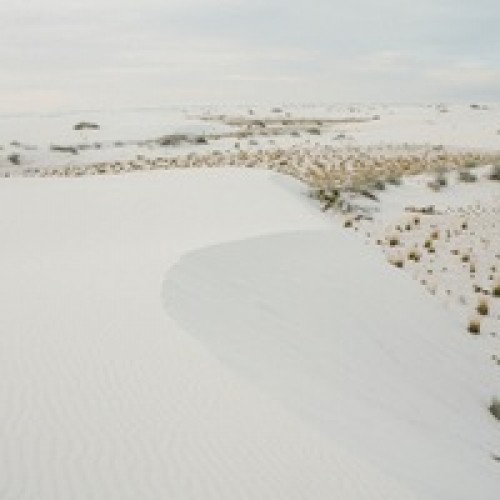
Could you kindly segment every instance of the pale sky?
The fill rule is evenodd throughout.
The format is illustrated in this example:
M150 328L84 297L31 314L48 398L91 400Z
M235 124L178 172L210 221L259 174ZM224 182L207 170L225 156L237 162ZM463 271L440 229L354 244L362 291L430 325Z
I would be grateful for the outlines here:
M0 112L55 111L74 109L103 109L197 103L373 102L500 101L500 0L92 0L2 0L0 7Z

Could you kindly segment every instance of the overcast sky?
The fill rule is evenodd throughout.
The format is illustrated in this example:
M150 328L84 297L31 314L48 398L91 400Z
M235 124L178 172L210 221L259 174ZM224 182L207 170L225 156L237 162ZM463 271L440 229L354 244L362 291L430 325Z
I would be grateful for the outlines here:
M120 0L2 0L0 7L0 112L157 106L179 103L235 103L383 101L500 101L500 0Z

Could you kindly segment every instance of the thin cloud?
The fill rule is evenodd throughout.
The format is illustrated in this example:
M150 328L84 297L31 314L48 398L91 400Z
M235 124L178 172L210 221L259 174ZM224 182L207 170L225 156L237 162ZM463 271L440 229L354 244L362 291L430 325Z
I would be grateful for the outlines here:
M473 100L500 99L500 59L494 48L500 46L500 5L494 0L463 1L459 4L451 0L423 0L419 3L408 0L353 0L349 2L337 0L256 0L249 2L237 0L26 0L18 3L3 3L0 7L2 26L0 34L1 93L0 112L108 106L164 105L192 99L198 102L230 101L267 102L285 99L298 102L352 100L446 100L456 97ZM461 87L458 95L451 87Z

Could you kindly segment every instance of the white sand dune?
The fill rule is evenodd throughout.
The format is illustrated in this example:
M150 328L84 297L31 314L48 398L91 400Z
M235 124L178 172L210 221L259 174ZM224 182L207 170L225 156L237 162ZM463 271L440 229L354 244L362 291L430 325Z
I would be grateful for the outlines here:
M492 445L498 444L498 425L487 411L489 397L498 390L494 369L483 354L460 329L456 321L395 268L388 268L381 255L367 251L356 238L334 228L327 231L299 232L254 238L246 241L219 245L190 254L169 272L164 287L165 304L170 314L233 370L266 391L338 444L365 458L424 498L457 500L471 498L496 499L500 482L498 466L491 458Z
M197 339L174 323L164 310L161 293L164 275L186 252L227 241L280 232L325 229L329 223L305 197L301 202L296 185L267 172L219 171L147 172L119 177L71 179L6 179L0 183L0 304L0 497L5 500L174 499L393 499L414 498L411 487L401 485L369 458L352 451L296 412L219 362ZM455 378L443 367L447 379L436 383L455 392L457 409L465 415L449 425L459 431L477 416L477 437L472 429L473 446L481 446L490 429L479 430L484 423L478 409L467 406L475 393L478 407L485 403L476 391L477 373L464 388L453 385L467 377ZM270 269L264 259L251 265L257 271ZM428 366L444 358L437 339L435 358ZM453 364L463 359L457 347L451 351ZM338 324L349 324L348 310L339 315ZM487 464L481 476L490 485ZM449 345L446 331L442 346Z

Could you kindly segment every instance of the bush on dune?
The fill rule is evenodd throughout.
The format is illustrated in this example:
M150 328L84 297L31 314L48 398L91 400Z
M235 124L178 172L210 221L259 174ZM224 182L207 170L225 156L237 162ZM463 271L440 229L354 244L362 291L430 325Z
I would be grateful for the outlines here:
M498 398L494 397L491 402L489 408L489 410L492 416L498 420L500 420L500 401Z
M488 177L491 180L500 181L500 165L495 165L491 167L491 170Z

